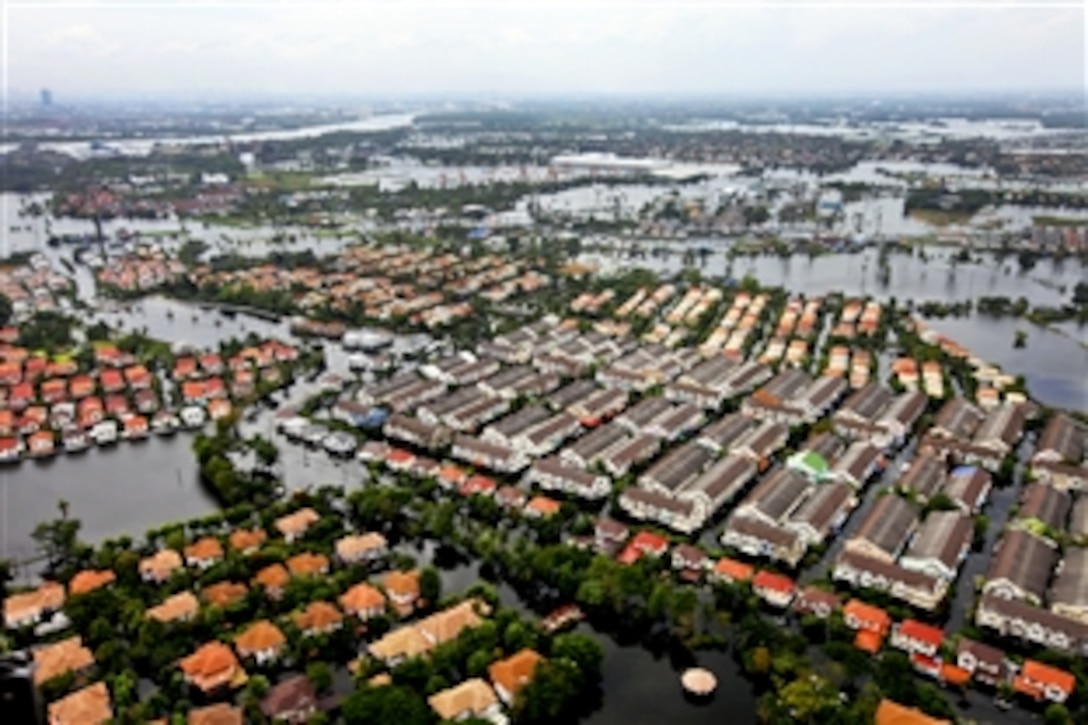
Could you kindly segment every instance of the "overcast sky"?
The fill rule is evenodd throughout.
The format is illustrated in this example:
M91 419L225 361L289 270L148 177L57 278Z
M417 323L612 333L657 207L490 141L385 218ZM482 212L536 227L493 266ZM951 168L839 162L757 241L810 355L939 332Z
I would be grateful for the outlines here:
M395 95L400 93L521 95L579 93L766 94L840 92L1074 90L1085 86L1086 13L1079 2L942 2L915 0L915 4L848 0L826 3L641 2L496 0L492 2L392 3L357 1L346 4L311 2L113 1L6 0L4 59L7 87L14 93L31 93L48 86L57 98L129 95L197 96L214 93Z

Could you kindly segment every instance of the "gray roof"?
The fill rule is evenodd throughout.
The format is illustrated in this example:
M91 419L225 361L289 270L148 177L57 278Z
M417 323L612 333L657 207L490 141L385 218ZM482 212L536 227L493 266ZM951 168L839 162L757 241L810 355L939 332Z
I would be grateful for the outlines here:
M860 525L854 538L864 540L890 556L895 556L906 541L916 522L917 512L913 506L904 499L891 493L880 497Z
M809 483L802 475L785 468L778 468L760 483L745 500L743 505L754 507L770 520L779 521L785 518L798 504L809 489Z
M1026 488L1021 496L1021 506L1015 517L1019 519L1037 519L1053 529L1059 531L1064 530L1067 518L1072 505L1072 500L1070 494L1042 483L1033 483Z
M840 407L840 411L844 413L850 413L866 420L874 420L887 406L892 399L894 394L889 388L874 381L859 389L848 397Z
M1049 602L1051 606L1058 604L1080 607L1088 607L1088 549L1077 547L1068 547L1065 552L1049 595Z
M570 445L570 451L583 459L588 460L617 444L628 437L628 431L613 423L609 423L597 428Z
M810 497L790 515L791 522L806 523L826 535L836 515L847 506L854 493L852 487L847 483L818 484Z
M1077 500L1072 509L1069 519L1068 532L1075 537L1084 537L1088 536L1088 496L1080 496Z
M667 489L674 491L700 473L714 455L705 448L690 442L671 450L643 474L642 480L653 482Z
M957 511L932 511L922 523L908 548L906 556L922 559L936 559L953 571L958 567L960 554L970 543L973 536L974 525L972 518Z
M1049 451L1057 454L1061 460L1071 463L1079 464L1085 456L1085 445L1088 440L1088 427L1064 414L1057 414L1049 421L1040 438L1037 448L1037 452Z
M970 439L984 418L984 414L976 407L963 398L956 397L949 400L939 411L934 422L934 427L943 429L952 437L964 439Z
M739 413L733 413L703 428L699 435L700 438L711 442L724 449L729 449L747 432L753 428L758 422L755 418Z
M548 409L541 405L534 405L522 409L490 425L489 428L507 438L523 433L550 417Z
M988 581L1003 579L1007 580L1022 590L1037 597L1042 598L1052 571L1059 557L1055 549L1040 538L1022 530L1012 530L1007 532L997 544L986 577Z
M900 480L899 486L906 490L914 491L926 498L930 498L942 488L946 478L946 466L942 459L930 451L923 451L912 462Z

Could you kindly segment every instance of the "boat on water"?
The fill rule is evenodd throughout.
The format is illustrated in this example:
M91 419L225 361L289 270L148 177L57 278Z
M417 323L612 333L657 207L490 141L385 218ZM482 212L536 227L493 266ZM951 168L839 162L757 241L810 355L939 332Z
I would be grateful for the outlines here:
M551 634L567 628L581 621L585 618L584 612L575 604L569 604L560 607L554 610L541 621L541 625L546 633Z

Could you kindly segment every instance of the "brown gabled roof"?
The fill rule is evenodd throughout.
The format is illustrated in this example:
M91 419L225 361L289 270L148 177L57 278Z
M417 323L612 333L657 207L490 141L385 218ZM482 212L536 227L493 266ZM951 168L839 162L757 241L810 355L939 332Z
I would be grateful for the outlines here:
M914 507L905 500L893 494L887 494L880 497L862 522L853 539L866 541L889 556L891 556L900 549L916 523L917 513Z
M260 706L261 711L267 718L274 719L281 714L303 712L317 707L317 694L314 686L304 675L297 675L282 681L271 688L262 700Z
M188 725L243 725L244 721L243 710L226 703L217 704L195 709L189 711L187 721Z
M50 725L96 725L112 720L113 712L110 694L104 682L97 682L49 704L48 715Z
M525 648L511 656L493 663L488 667L488 676L496 687L500 686L512 697L523 687L530 682L537 666L543 659L541 655L533 649Z
M243 598L247 592L247 588L245 584L226 581L221 581L204 588L202 594L205 600L210 604L221 607L227 606Z
M293 615L293 620L296 626L303 632L311 630L322 630L342 622L343 615L335 605L324 601L316 601L310 603L305 609Z
M183 591L169 597L157 606L147 609L146 616L151 619L164 623L193 616L199 610L199 603L193 592Z
M184 554L186 559L203 560L217 560L223 558L224 554L222 545L218 539L210 536L207 536L185 547Z
M34 667L34 682L39 685L61 675L70 672L78 672L90 667L96 662L92 652L83 645L81 637L77 635L67 639L35 649L33 653Z
M315 575L328 571L329 567L329 561L327 557L323 555L310 552L303 552L287 560L286 565L288 570L292 576L300 576Z
M244 656L249 653L279 648L286 643L286 638L280 629L267 620L260 620L247 627L235 640L235 646L239 653Z
M1056 550L1042 539L1022 530L1009 530L997 543L986 577L988 582L1003 579L1008 581L1025 592L1041 599L1044 594L1051 573L1059 558Z
M229 536L229 543L232 549L236 551L244 551L257 548L263 544L267 537L264 529L258 528L254 529L240 529L232 532Z
M76 574L69 583L69 595L76 595L85 594L116 581L116 574L111 570L84 570Z

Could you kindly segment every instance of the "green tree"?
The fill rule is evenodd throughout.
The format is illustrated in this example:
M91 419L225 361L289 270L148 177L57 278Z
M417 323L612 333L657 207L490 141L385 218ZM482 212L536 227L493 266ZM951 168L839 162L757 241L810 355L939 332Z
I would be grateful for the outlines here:
M393 684L381 687L373 687L365 686L355 692L344 701L342 711L344 721L350 725L369 725L373 723L395 723L399 725L430 725L436 721L436 717L418 692L410 688Z
M420 588L420 597L427 602L428 606L434 607L442 597L442 584L440 575L437 569L431 565L421 569L419 582Z
M582 683L588 683L593 682L599 679L604 658L604 652L600 644L593 638L583 634L572 632L557 636L553 641L550 653L553 658L567 659L574 663L582 675Z
M828 680L815 674L808 674L791 681L778 691L778 696L782 703L787 707L793 722L808 723L820 722L824 716L834 712L841 705L838 690Z
M305 673L306 677L313 685L316 690L320 693L328 692L331 688L333 683L333 671L328 663L321 661L317 661L307 664Z
M1043 717L1043 721L1044 725L1073 725L1074 721L1067 707L1060 703L1052 703L1044 710Z

